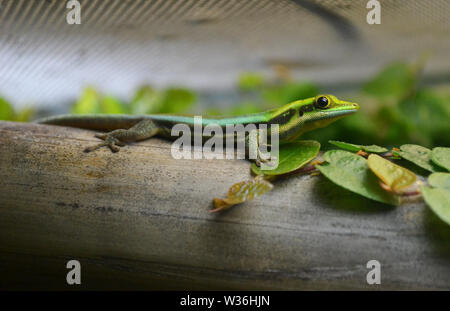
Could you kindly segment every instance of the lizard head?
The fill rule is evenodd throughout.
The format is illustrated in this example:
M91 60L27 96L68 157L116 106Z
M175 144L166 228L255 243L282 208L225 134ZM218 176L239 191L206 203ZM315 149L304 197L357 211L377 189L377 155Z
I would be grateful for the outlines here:
M356 103L340 100L336 97L332 95L318 95L313 99L313 103L315 114L317 119L332 119L339 118L345 115L352 114L359 110L359 105Z
M331 123L343 117L354 113L359 110L359 105L356 103L340 100L336 97L332 95L326 95L322 94L315 97L302 100L296 101L283 108L288 111L298 111L298 114L295 114L296 118L302 123L301 129L296 136L308 131L328 126ZM292 123L296 123L293 120Z
M347 115L353 114L359 110L359 105L356 103L340 100L336 97L332 95L321 95L311 98L303 102L299 109L300 118L304 114L306 123L315 128L319 128L324 127L333 122Z

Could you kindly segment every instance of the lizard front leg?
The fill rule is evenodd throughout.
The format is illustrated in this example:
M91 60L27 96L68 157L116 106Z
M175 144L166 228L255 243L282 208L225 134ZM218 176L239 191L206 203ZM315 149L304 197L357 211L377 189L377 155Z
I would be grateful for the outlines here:
M266 135L266 131L260 130L252 130L246 138L246 143L248 154L250 159L255 161L255 163L259 168L263 162L267 165L272 166L272 161L277 159L275 156L268 155L267 153L263 153L260 148L262 146L271 146L268 144L261 145L260 135Z
M151 119L146 119L139 122L132 127L128 129L119 129L103 134L96 134L95 137L99 138L104 140L104 141L96 145L88 147L83 151L90 152L105 146L109 147L112 152L118 152L123 145L124 147L126 142L133 142L150 138L158 133L159 128Z

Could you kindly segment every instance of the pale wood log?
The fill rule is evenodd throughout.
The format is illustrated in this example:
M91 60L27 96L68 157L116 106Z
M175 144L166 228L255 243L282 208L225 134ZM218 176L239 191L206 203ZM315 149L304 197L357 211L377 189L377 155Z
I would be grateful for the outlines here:
M66 262L71 259L80 260L82 268L82 284L76 289L450 289L450 227L441 222L422 202L392 208L360 197L334 185L321 177L295 176L276 182L272 192L221 214L208 214L214 196L223 197L231 184L250 178L249 162L242 160L176 160L171 157L169 142L153 139L128 146L115 155L105 148L89 154L81 152L85 147L97 142L92 131L32 124L0 122L0 284L2 289L73 289L66 282ZM366 262L373 258L382 264L382 285L370 286L366 284Z

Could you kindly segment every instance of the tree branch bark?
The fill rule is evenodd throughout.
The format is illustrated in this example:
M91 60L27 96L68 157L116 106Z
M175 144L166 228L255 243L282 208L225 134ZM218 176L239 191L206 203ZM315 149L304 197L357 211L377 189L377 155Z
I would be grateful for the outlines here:
M127 146L115 155L105 148L89 154L81 152L84 148L97 142L91 131L52 126L5 122L0 122L0 272L2 289L73 289L66 282L66 262L74 258L81 263L82 283L76 288L95 289L412 289L450 289L450 230L421 202L393 208L360 197L328 182L324 177L295 176L276 182L274 190L252 201L219 214L209 214L213 197L224 197L232 184L250 178L249 162L242 160L176 160L171 157L169 142L154 139ZM366 263L373 258L381 263L381 285L368 285Z

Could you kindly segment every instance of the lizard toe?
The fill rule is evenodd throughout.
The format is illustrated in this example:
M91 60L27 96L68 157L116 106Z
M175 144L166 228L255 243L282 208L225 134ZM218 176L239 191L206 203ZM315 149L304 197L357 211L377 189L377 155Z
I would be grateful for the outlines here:
M95 134L94 137L99 138L105 140L107 138L108 134Z
M98 134L94 136L98 138L104 139L104 141L96 145L88 147L84 149L84 152L91 152L105 146L108 147L111 151L115 153L119 151L121 146L125 146L125 143L122 142L118 139L111 135L107 134Z

